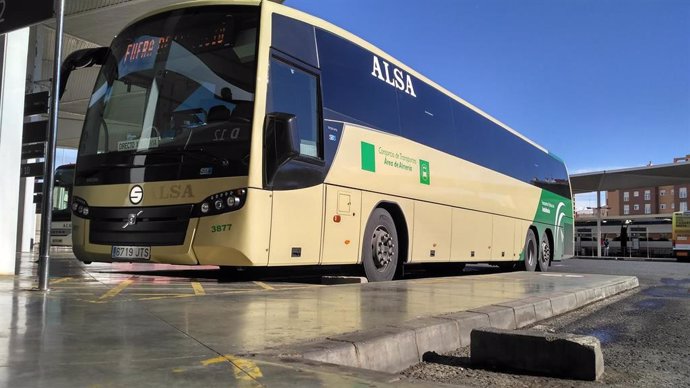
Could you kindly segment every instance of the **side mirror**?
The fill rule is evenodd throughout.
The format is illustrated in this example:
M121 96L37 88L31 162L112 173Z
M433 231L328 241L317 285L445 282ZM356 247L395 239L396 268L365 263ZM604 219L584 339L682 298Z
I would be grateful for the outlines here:
M295 115L281 112L267 113L266 120L266 142L274 141L276 155L279 160L279 164L288 159L294 158L300 154L300 144L299 131L297 125L297 118Z
M300 148L299 134L297 126L297 119L295 115L281 112L273 112L267 114L265 119L264 140L264 181L266 185L271 185L278 170L281 165L299 155L299 146Z
M78 50L72 53L66 57L62 64L61 77L59 88L59 97L62 97L66 88L67 82L70 75L75 69L91 67L95 65L102 66L105 62L110 54L110 49L107 47L99 47L97 48L93 48Z

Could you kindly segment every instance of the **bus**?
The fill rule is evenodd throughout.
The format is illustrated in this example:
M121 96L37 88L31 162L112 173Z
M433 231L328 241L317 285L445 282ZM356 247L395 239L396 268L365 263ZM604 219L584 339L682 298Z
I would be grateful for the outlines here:
M320 19L271 1L201 1L175 5L134 21L115 37L103 60L88 106L78 151L73 201L73 246L76 257L83 262L143 262L230 267L360 265L369 281L392 280L407 264L487 262L510 268L547 271L551 262L573 255L573 216L572 197L567 170L562 159L357 36Z
M583 256L596 256L598 252L598 245L602 246L601 251L602 255L615 257L619 256L636 257L673 257L671 220L670 215L665 216L661 215L656 217L638 216L608 217L601 220L601 241L597 242L597 230L596 221L592 219L581 220L575 220L575 254ZM608 251L604 245L608 239ZM624 233L626 238L621 239Z
M71 219L72 213L70 208L71 204L71 194L74 180L75 164L69 164L60 166L56 168L53 190L53 200L50 238L51 246L61 246L72 247L72 224Z
M690 260L690 212L686 211L687 212L674 212L672 218L672 238L674 255L678 261L686 261Z

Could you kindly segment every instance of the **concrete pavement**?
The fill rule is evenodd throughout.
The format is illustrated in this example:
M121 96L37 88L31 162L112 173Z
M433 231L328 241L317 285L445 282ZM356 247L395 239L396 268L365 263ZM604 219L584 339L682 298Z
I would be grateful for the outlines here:
M394 372L418 361L424 352L463 343L468 334L464 318L496 327L521 327L549 314L554 315L636 286L636 278L621 276L514 272L502 274L406 280L394 282L324 286L285 282L256 281L223 283L188 277L169 277L166 266L120 264L85 267L67 256L53 260L53 285L48 295L28 290L33 286L35 267L29 256L23 261L21 276L0 278L0 308L5 312L0 323L0 386L116 386L145 384L149 386L203 385L326 386L367 382L374 386L403 383L394 375L316 364L307 358L322 360L310 345L321 344L337 354L357 354L356 360L350 363L332 359L326 361L360 368ZM387 348L386 352L366 351ZM344 345L345 351L332 350Z

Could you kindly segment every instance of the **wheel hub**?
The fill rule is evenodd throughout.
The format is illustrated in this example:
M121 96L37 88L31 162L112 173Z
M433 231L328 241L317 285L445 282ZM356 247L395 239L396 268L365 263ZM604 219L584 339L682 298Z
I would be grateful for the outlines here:
M371 241L372 255L375 264L378 269L384 268L385 267L392 262L395 252L395 245L392 237L385 227L381 226L378 226L373 233Z
M544 262L548 262L550 258L550 246L548 242L544 241L542 241L542 254L543 260Z

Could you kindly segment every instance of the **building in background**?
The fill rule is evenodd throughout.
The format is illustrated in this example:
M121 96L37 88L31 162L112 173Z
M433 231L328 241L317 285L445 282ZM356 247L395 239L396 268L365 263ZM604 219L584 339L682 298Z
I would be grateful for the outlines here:
M678 211L688 211L688 192L690 189L690 176L687 182L672 186L642 187L633 189L609 191L606 194L606 202L608 210L608 216L641 215L660 214L669 214ZM674 158L673 163L690 163L690 153L684 157Z

